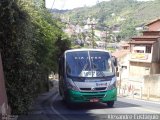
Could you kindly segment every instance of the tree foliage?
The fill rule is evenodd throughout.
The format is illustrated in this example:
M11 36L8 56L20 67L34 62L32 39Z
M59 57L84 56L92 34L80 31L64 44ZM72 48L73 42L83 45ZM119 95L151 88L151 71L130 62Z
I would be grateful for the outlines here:
M0 12L1 10L0 17L0 49L2 56L3 65L5 77L8 99L10 107L11 106L13 114L19 114L27 112L27 111L34 99L37 95L48 90L48 74L52 71L57 72L57 63L59 55L66 49L70 48L70 43L67 37L63 38L65 36L62 31L60 27L60 23L52 18L52 17L49 13L44 7L43 1L33 0L0 0Z

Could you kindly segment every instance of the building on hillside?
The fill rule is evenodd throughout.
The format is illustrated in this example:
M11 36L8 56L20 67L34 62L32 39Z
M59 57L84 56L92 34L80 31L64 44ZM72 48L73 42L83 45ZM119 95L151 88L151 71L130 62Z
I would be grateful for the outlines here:
M157 19L151 22L146 25L148 29L148 31L160 31L160 19Z
M128 79L129 67L129 55L130 51L129 47L130 47L128 43L124 42L122 42L121 44L120 42L119 49L111 54L113 55L111 56L115 56L117 58L118 64L118 69L120 74L119 77L117 77L118 80L123 79Z
M67 28L63 31L66 33L71 37L71 36L76 34L76 27L75 26L71 24L67 24L66 27Z
M160 73L160 68L159 64L160 58L160 36L143 36L139 37L134 37L130 43L131 47L131 55L129 60L130 62L130 75L133 76L145 75L154 74ZM139 72L140 71L142 72Z
M137 81L141 81L144 75L159 74L160 74L160 19L157 20L152 22L148 24L147 23L148 31L143 31L143 36L133 37L129 44L130 44L130 50L131 52L129 60L129 73L130 79L136 80Z
M135 30L139 32L139 31L143 31L144 29L145 24L141 24L136 26Z
M112 30L113 33L119 33L121 29L120 27L121 26L117 24L117 25L112 26L111 30Z
M105 49L105 45L106 43L102 41L95 41L97 46L97 48L104 49Z
M141 89L143 94L147 95L146 94L149 90L148 86L144 86L146 85L146 75L151 76L154 74L160 74L160 21L159 19L155 21L154 21L151 23L147 24L148 29L145 31L143 31L142 36L132 37L129 43L122 42L119 46L120 46L120 49L111 55L117 57L119 65L119 78L118 76L119 81L118 82L119 92L123 94L132 95L135 93L138 93Z
M120 49L125 50L130 50L130 44L127 42L123 42L123 40L120 44Z

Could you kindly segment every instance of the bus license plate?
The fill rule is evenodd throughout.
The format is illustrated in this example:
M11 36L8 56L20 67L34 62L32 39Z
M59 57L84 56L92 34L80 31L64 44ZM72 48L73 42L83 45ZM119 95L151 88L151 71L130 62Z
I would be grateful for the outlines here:
M90 98L90 102L99 102L99 99L95 98L91 99Z

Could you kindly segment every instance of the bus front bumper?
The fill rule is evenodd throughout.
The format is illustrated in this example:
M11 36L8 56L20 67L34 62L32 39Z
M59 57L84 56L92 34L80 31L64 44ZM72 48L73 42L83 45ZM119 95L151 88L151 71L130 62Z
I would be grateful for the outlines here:
M116 101L117 99L117 88L114 88L114 89L101 92L83 92L71 90L68 90L67 95L69 96L67 97L69 102L76 103L92 102L94 102L93 100L95 99L99 101L94 101L97 102L103 102L112 101Z

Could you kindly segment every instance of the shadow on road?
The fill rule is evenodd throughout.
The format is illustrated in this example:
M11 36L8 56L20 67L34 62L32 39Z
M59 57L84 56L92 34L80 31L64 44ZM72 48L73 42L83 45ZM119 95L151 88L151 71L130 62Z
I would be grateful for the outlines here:
M117 108L127 108L136 107L140 107L140 106L135 104L123 102L121 101L116 101L114 106L113 108L109 108L105 103L87 103L75 104L74 107L70 108L68 108L66 104L61 101L61 97L59 97L54 101L53 106L60 114L61 115L68 120L102 120L111 119L113 113L114 115L115 113L115 109L120 112L118 113L122 113L123 112L119 109L117 110ZM111 111L110 114L106 111ZM53 116L55 115L52 115L49 117ZM64 119L62 119L64 120L66 120ZM90 112L91 111L93 112Z
M59 110L60 109L62 109L66 111L67 110L71 111L72 109L75 113L76 111L79 112L77 111L87 110L102 109L109 109L120 108L135 107L140 107L140 106L135 104L123 102L121 101L116 101L114 106L113 108L109 108L106 103L85 103L73 104L75 105L71 108L70 108L64 103L62 101L60 97L59 96L55 102L54 100L53 106L55 106L55 108Z
M72 109L67 107L62 101L60 96L58 96L55 100L54 97L56 96L57 92L51 90L51 91L43 95L40 95L33 105L33 109L28 112L31 114L22 116L17 120L103 120L110 119L111 116L110 115L115 113L114 111L119 112L117 113L122 113L121 109L116 109L119 108L124 108L139 107L138 105L130 103L123 102L121 101L116 101L114 106L113 108L109 108L106 103L87 103L75 104L73 108ZM54 92L55 94L51 93ZM57 85L57 82L56 83ZM112 114L109 114L110 113Z

